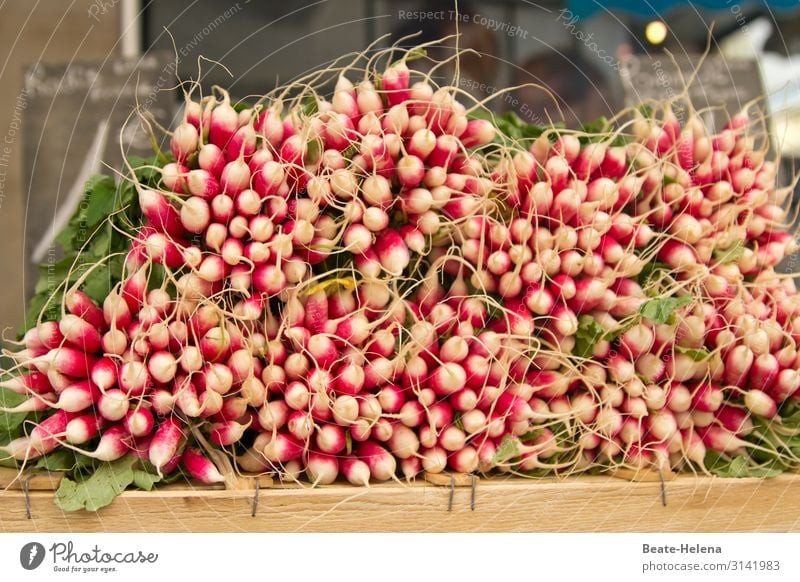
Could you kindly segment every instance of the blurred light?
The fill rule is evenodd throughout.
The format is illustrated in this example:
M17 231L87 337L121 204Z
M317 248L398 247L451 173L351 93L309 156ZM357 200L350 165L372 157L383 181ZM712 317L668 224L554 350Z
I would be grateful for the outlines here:
M648 22L645 29L645 37L651 44L656 45L663 43L666 38L668 33L668 29L665 23L659 20Z

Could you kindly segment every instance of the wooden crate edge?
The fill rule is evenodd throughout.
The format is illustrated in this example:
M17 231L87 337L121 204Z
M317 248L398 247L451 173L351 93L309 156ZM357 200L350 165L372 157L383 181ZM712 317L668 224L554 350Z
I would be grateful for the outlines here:
M665 483L667 506L663 506L661 483L644 482L634 483L606 477L585 477L562 480L481 479L473 490L469 487L441 487L420 480L407 486L394 483L362 488L339 484L311 489L298 487L251 490L164 489L150 492L126 491L109 506L97 512L64 513L52 502L52 492L32 491L28 493L32 519L27 519L23 491L0 492L0 531L161 531L204 532L383 531L387 532L572 531L800 531L800 475L783 475L769 480L680 476Z

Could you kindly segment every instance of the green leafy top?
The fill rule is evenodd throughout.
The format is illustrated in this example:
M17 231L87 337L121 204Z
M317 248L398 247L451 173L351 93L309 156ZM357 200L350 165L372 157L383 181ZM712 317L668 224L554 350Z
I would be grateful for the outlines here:
M680 308L692 303L693 298L685 295L680 297L674 297L654 298L647 301L640 307L640 313L642 317L650 320L655 324L664 324L671 323L673 313Z
M50 259L39 266L40 277L28 306L27 315L20 334L34 326L41 313L44 320L54 320L60 316L60 301L56 299L66 286L74 284L88 269L94 267L92 274L84 283L82 289L95 301L102 302L121 277L124 255L130 247L130 239L135 235L137 227L142 224L136 188L131 181L126 180L117 185L111 176L98 175L90 177L85 186L84 197L67 224L55 239L63 251L63 256L60 260ZM133 168L138 181L145 186L156 186L159 173L152 167L157 163L156 159L132 158L128 161Z
M660 277L662 274L670 271L670 267L666 264L658 261L650 261L644 265L641 271L637 277L637 280L640 285L644 287L644 286Z
M780 412L780 416L783 422L784 426L792 426L800 429L800 402L793 400L789 400L782 405Z
M0 444L5 444L18 437L23 435L23 423L29 414L25 413L14 413L0 412ZM4 388L0 388L0 407L9 408L16 406L26 400L26 397ZM4 459L4 453L0 451L0 466L4 466L16 468L16 462L11 459Z
M301 112L303 116L308 117L312 116L318 112L319 108L319 104L317 99L315 96L311 96L305 101L301 107Z
M593 121L581 124L581 130L584 132L594 134L600 134L607 133L610 125L609 120L605 116L601 116Z
M582 358L587 358L591 356L597 342L603 339L608 331L602 326L590 315L585 314L580 316L578 321L579 325L577 329L575 346L573 350L573 355Z
M728 478L770 478L780 475L784 469L778 465L773 464L759 465L755 465L751 459L744 455L735 456L731 458L714 451L707 451L704 463L706 468L712 473L718 476Z
M700 362L704 361L710 357L711 353L707 349L703 348L692 348L675 345L674 350L677 352L689 356L693 361Z
M143 489L150 490L154 484L160 481L160 477L149 473L136 467L140 460L131 454L118 460L100 465L89 477L77 481L64 477L55 495L55 503L62 509L66 511L73 511L84 509L91 511L95 511L109 504L131 484Z
M520 118L517 114L511 111L500 114L494 114L487 110L478 109L469 114L472 119L484 119L492 122L499 132L494 141L499 144L508 139L519 141L526 140L534 140L543 134L548 128L527 123ZM560 127L556 125L552 127Z
M618 134L614 135L614 139L608 142L609 138L613 135L613 128L610 121L604 115L593 121L581 124L581 131L588 135L579 136L581 143L605 142L612 147L623 146L630 142L629 137L623 134Z
M726 264L738 261L743 255L745 248L743 241L736 241L732 246L726 249L715 249L712 254L717 264Z
M494 464L502 464L516 457L520 454L517 440L507 435L503 440L500 446L498 447L492 460Z

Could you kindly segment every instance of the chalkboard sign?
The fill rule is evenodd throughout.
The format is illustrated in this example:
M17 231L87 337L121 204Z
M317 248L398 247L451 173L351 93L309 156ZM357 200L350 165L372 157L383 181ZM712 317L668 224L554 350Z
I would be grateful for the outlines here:
M138 117L131 114L135 107L149 114L162 126L170 125L177 101L171 89L176 85L174 60L166 53L156 53L139 60L109 60L104 63L71 63L67 65L37 65L27 70L25 76L25 89L28 102L25 113L26 130L24 152L27 193L25 216L26 289L29 295L38 275L34 265L57 261L58 251L52 240L80 202L85 180L92 174L122 167L122 155L153 155L149 137Z
M764 90L758 65L754 60L725 58L720 55L709 55L704 61L694 80L689 86L688 96L695 110L710 109L703 114L704 124L713 131L719 130L731 115L739 111L749 102L755 99L761 99L757 104L763 112L768 113ZM620 73L626 106L635 106L649 99L669 100L683 93L684 81L688 82L701 59L699 55L691 58L676 58L677 65L668 56L651 57L638 55L629 57L621 62ZM787 257L776 269L781 273L797 272L796 257ZM789 171L778 180L785 185L791 182L795 166L793 162ZM791 216L798 204L800 192L798 184L793 198ZM797 142L787 140L782 149L782 156L793 153L788 146ZM786 132L793 137L792 128L786 127L775 131L776 135L782 135ZM784 169L789 162L784 158ZM770 147L775 148L776 144L771 142ZM777 153L773 148L772 156Z
M702 117L712 131L720 128L731 115L739 111L751 100L762 97L764 93L757 63L752 60L726 58L720 55L708 55L689 86L688 97L695 110L710 110ZM632 55L621 60L620 74L626 106L635 106L649 99L670 100L684 93L685 83L689 83L701 59L700 55L688 56L675 56L675 62L667 55Z

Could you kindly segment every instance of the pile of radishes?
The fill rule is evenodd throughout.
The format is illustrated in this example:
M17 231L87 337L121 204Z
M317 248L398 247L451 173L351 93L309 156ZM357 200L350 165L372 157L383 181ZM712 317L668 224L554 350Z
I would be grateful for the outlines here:
M136 185L143 219L125 260L123 282L98 306L76 286L62 294L62 318L29 329L2 386L30 397L13 411L41 413L25 435L1 447L22 463L66 446L102 462L135 453L161 476L179 469L204 483L231 481L237 472L274 472L282 478L329 485L340 477L358 485L427 473L503 470L535 475L624 467L704 470L708 451L746 457L757 451L790 465L798 460L792 450L751 439L755 419L774 419L800 395L800 301L793 278L773 269L796 245L785 227L787 188L775 187L776 171L746 114L735 115L723 131L711 136L696 116L679 122L668 103L646 115L638 111L604 135L550 128L535 140L519 143L502 134L478 104L467 109L456 86L438 86L399 60L378 73L371 69L336 69L337 83L329 101L303 83L269 94L256 106L235 109L222 89L196 102L187 94L184 120L170 136L172 161L160 167L160 189ZM154 286L153 265L167 274Z

